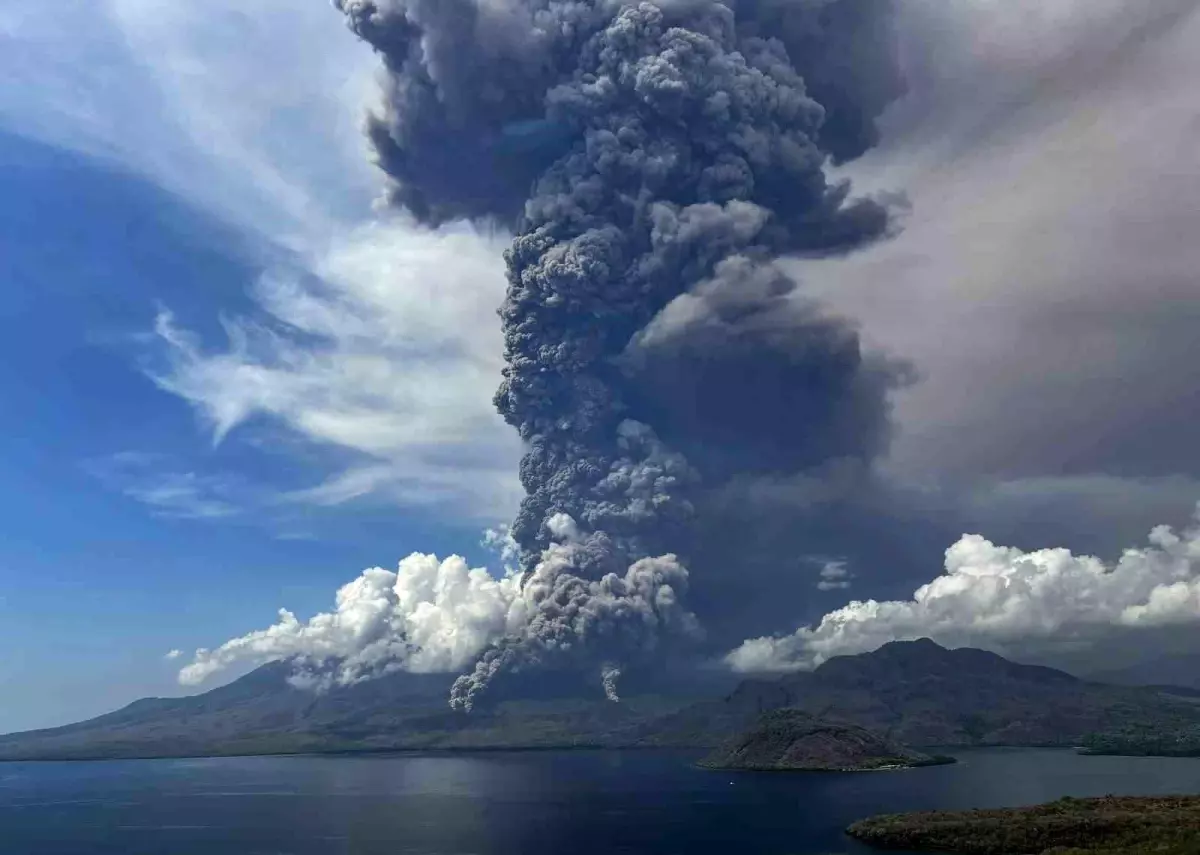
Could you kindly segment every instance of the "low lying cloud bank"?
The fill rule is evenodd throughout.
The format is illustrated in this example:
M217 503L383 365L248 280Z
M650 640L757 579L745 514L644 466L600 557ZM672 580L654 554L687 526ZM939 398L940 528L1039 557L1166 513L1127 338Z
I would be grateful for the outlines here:
M1030 551L995 545L979 535L966 535L946 550L945 573L917 590L910 601L855 601L824 616L817 626L802 627L789 636L748 639L724 658L734 670L746 673L774 673L810 670L832 657L871 651L890 641L928 637L950 646L976 646L1001 650L1030 649L1043 645L1096 641L1124 630L1155 628L1200 622L1200 507L1194 524L1180 533L1165 525L1151 530L1148 546L1127 549L1111 567L1095 556L1078 556L1063 548Z
M344 686L396 671L428 673L456 671L473 662L490 642L525 625L524 605L520 598L520 577L510 573L498 579L484 569L471 569L463 558L454 556L441 560L432 555L414 553L401 561L396 573L380 568L369 569L337 592L335 609L304 622L285 609L280 610L277 624L229 641L214 649L197 649L192 662L181 670L178 678L183 685L196 685L232 667L296 657L311 667L299 670L294 680L311 689L336 682Z
M190 687L237 666L255 666L278 660L295 660L289 681L296 687L317 691L359 683L395 672L446 673L468 671L455 683L459 705L469 710L489 673L521 655L537 661L581 653L585 641L631 658L656 648L661 633L693 639L702 635L696 618L680 604L688 584L688 572L673 555L645 558L597 580L578 583L569 576L569 570L597 553L594 538L583 535L569 515L552 516L549 526L555 538L532 571L523 575L514 570L515 545L505 528L488 531L484 543L495 551L506 568L502 577L468 565L464 558L414 553L401 561L396 572L373 567L337 591L335 609L305 621L283 608L275 625L229 640L216 649L199 649L179 674L179 682ZM604 664L601 676L606 696L616 701L620 664Z
M1115 564L1058 547L1031 552L996 545L979 535L965 535L946 550L945 573L916 590L910 601L854 601L788 636L750 638L724 657L728 666L740 673L782 673L811 670L832 657L871 651L890 641L929 637L947 646L976 646L1009 654L1099 643L1125 631L1200 624L1200 507L1192 525L1179 531L1165 525L1153 528L1144 547L1126 549ZM534 574L525 580L510 569L500 578L455 556L444 559L416 552L401 561L396 572L373 567L337 591L335 609L303 622L285 608L274 625L231 640L214 649L199 649L178 675L183 685L197 685L233 667L296 658L295 686L318 690L360 682L394 672L447 673L467 669L502 638L521 642L530 621L577 621L591 633L603 634L613 611L639 611L645 624L678 624L683 635L697 635L694 617L677 606L676 593L686 588L686 572L674 567L671 555L634 565L625 578L607 577L591 594L609 608L572 609L545 594L564 555L583 546L570 539L550 547ZM604 669L605 691L614 698L619 665ZM492 545L503 553L504 533L497 531Z

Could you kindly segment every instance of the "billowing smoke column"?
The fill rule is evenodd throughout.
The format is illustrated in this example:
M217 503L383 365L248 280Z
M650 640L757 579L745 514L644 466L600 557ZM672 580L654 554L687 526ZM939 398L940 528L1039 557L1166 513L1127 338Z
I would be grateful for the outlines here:
M607 700L614 703L620 703L620 698L617 687L621 673L621 669L615 665L607 664L601 667L601 678L604 691Z
M873 201L849 199L849 187L826 181L825 164L858 156L875 140L874 117L899 91L890 49L888 0L336 0L356 32L378 50L387 66L387 107L368 125L380 164L390 177L392 199L429 225L460 217L499 219L517 232L507 258L509 289L502 310L507 368L495 404L528 445L520 474L527 496L511 532L520 550L528 624L494 646L454 687L452 704L468 709L496 674L554 657L610 662L644 652L672 636L697 636L697 620L681 603L690 577L677 553L695 523L697 490L738 473L798 470L836 457L871 456L886 439L886 393L895 380L892 369L863 357L854 331L797 298L793 282L772 262L782 254L845 252L886 232L888 213ZM605 691L616 696L616 665L605 665Z

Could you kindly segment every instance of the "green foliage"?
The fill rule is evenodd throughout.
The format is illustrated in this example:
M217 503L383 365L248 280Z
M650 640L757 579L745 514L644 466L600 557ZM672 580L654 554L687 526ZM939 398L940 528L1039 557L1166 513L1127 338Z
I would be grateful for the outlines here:
M932 812L874 817L854 824L847 831L851 836L880 848L958 853L962 855L1086 855L1197 855L1200 851L1200 796L1183 797L1109 797L1098 799L1066 798L1040 806L1022 808L960 812Z
M1084 753L1099 754L1145 756L1172 756L1191 757L1200 756L1200 725L1177 728L1164 728L1145 725L1134 725L1089 736L1083 742Z

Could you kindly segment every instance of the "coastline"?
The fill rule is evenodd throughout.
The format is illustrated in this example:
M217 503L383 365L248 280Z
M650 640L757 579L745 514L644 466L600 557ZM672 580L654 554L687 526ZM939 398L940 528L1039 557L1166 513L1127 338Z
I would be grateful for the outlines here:
M1094 798L1067 797L1043 804L1020 807L958 811L931 811L877 815L851 824L846 830L847 836L878 849L954 853L958 855L1026 855L1052 852L1103 853L1107 855L1135 855L1153 852L1162 855L1190 855L1200 850L1200 796L1109 796Z

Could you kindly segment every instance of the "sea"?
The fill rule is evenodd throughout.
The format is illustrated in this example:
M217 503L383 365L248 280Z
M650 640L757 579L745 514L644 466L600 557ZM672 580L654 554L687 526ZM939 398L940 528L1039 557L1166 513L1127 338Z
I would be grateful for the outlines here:
M1086 757L1067 750L974 750L957 753L958 764L910 770L861 773L730 773L698 769L694 753L639 751L504 752L357 756L306 756L94 762L0 763L0 853L7 855L561 855L861 855L869 850L844 836L843 829L854 820L882 812L1032 804L1068 795L1200 793L1200 759Z

